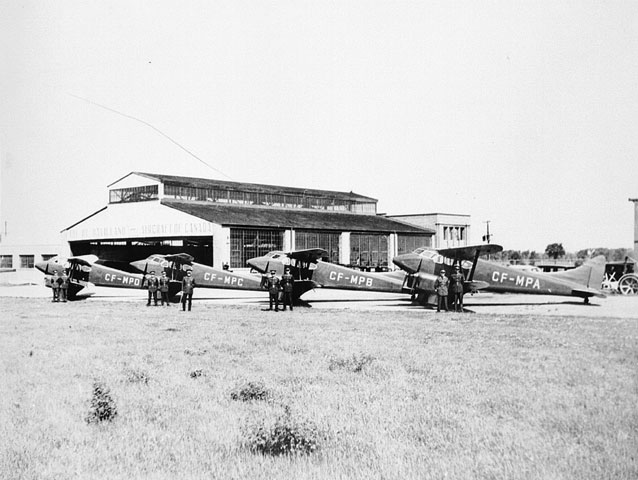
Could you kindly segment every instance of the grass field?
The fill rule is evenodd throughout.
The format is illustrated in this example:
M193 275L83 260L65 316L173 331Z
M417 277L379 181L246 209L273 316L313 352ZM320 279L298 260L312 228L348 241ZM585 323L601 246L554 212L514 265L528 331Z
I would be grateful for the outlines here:
M230 306L196 303L190 313L132 302L91 299L84 302L52 304L46 299L0 299L0 479L98 478L395 479L637 479L638 471L638 320L436 313L415 310L397 313L299 308L292 313L263 312L253 306ZM89 422L96 381L108 391L114 416L111 421ZM290 437L298 448L295 454L277 455L258 451L268 442L290 447Z

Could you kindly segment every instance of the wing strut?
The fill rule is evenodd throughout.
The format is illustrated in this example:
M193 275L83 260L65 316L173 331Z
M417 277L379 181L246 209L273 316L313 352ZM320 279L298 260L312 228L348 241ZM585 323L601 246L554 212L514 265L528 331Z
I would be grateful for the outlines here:
M472 282L476 268L481 251L480 248L477 248L476 251L471 270L468 281Z

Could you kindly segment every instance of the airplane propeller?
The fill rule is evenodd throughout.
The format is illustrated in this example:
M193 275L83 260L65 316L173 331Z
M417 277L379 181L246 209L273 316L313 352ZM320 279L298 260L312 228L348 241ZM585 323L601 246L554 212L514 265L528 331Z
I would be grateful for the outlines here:
M142 288L144 287L144 283L147 279L147 276L148 262L146 262L142 276L141 287Z

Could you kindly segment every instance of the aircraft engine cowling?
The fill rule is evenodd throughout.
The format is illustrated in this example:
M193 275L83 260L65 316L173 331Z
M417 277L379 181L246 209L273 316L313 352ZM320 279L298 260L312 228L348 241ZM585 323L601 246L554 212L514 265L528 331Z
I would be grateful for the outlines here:
M425 274L434 275L435 273L435 267L436 265L432 259L427 258L423 258L420 263L419 267L418 274L424 273Z

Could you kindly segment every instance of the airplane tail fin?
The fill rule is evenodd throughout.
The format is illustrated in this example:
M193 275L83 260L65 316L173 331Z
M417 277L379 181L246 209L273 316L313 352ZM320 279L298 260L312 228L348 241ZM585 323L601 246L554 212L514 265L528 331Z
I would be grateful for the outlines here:
M550 273L552 277L566 280L577 283L585 287L597 290L601 289L605 269L606 261L605 256L601 255L589 260L579 267L562 272Z

